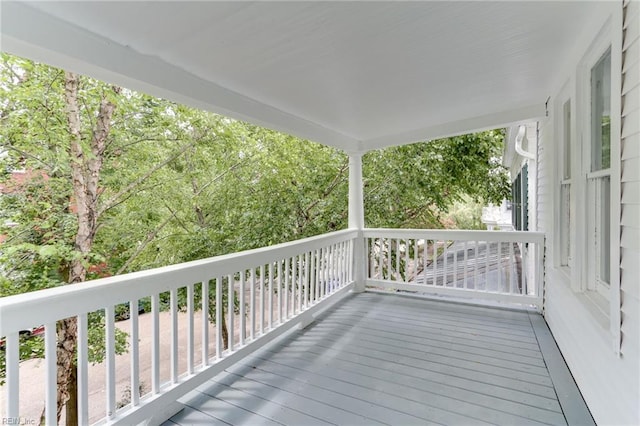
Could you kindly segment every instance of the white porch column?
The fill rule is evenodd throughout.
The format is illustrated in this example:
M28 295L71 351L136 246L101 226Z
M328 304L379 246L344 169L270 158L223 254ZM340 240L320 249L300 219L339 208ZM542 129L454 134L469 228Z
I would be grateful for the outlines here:
M359 232L354 244L354 268L355 292L363 292L365 289L365 268L366 264L365 255L365 247L363 234L364 226L363 182L362 173L362 152L356 152L354 153L349 153L349 185L348 216L348 225L350 229L357 229Z

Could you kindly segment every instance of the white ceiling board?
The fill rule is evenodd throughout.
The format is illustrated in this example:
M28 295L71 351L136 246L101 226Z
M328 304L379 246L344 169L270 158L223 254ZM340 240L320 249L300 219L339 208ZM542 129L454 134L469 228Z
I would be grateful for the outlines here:
M425 138L452 123L479 123L478 118L492 117L505 111L530 111L532 105L543 105L554 82L554 64L559 64L594 8L592 2L173 2L63 2L27 2L32 13L41 12L43 20L65 22L86 34L93 33L93 42L83 46L54 34L31 38L30 45L47 45L48 52L62 51L67 56L76 56L78 61L95 62L83 51L100 50L107 44L137 58L128 65L103 63L98 66L127 80L150 83L152 95L164 90L166 96L345 149L375 148ZM14 18L23 21L16 25L33 25L22 16L2 14L3 25ZM20 36L8 34L18 45ZM179 75L186 81L168 81Z

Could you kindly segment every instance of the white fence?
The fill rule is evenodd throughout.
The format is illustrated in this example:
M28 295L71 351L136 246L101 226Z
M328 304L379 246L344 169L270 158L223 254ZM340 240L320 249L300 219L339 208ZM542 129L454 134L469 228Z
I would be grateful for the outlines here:
M45 415L47 424L56 424L56 322L75 317L78 328L77 348L79 424L87 424L96 420L108 424L135 424L152 418L163 420L172 415L173 403L216 374L297 324L307 324L317 312L345 296L354 285L354 270L359 262L367 262L366 287L409 292L434 294L542 307L543 297L542 284L544 235L540 233L477 231L369 229L363 231L366 255L361 259L354 259L355 241L359 234L357 230L346 230L275 246L4 298L0 299L0 336L6 336L6 418L18 419L20 415L20 381L19 332L45 325ZM102 345L105 352L103 389L89 389L89 332L97 314L105 329ZM122 357L116 357L117 335L116 314L125 306L129 317L126 359L130 400L123 404L117 402L116 365L122 370ZM140 340L144 337L149 341L151 362L148 392L138 392L142 384ZM104 395L104 405L98 414L89 412L89 396L91 392ZM140 300L150 300L150 312L139 318L138 308ZM140 333L140 322L151 316L150 332Z
M366 229L364 233L368 258L367 287L452 296L473 299L485 299L503 303L513 303L536 306L540 311L543 301L542 288L544 233L505 231L476 231L397 229Z
M56 322L68 318L76 318L78 329L77 348L79 424L89 424L88 363L90 320L97 311L105 323L105 404L102 422L110 424L137 424L155 416L167 419L172 403L222 370L297 324L309 322L313 314L345 295L353 285L353 243L358 231L346 230L270 247L35 292L0 299L0 336L6 336L6 418L18 419L20 415L19 332L34 327L45 325L45 379L46 385L45 416L46 424L56 424ZM130 401L123 407L117 409L116 392L116 309L127 303L129 308L128 350L130 370ZM150 297L152 322L151 355L151 390L145 395L138 395L141 386L138 301ZM178 317L180 311L186 312L186 345L179 345ZM170 360L161 357L160 340L169 333ZM161 329L160 313L164 306L170 313L170 325ZM161 367L168 367L170 372L169 379L161 380ZM199 343L199 352L194 344L196 337Z

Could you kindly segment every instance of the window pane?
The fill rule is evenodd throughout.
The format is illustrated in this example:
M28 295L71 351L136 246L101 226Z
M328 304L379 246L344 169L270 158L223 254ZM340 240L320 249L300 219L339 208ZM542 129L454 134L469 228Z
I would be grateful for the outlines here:
M600 187L599 196L600 211L599 236L598 240L600 260L599 271L599 280L605 283L610 283L610 198L610 177L607 176L600 179L599 186Z
M560 216L561 223L560 224L560 234L561 256L560 262L561 266L569 266L569 260L571 256L570 233L570 184L561 185Z
M571 107L570 100L567 100L563 106L563 179L571 179L571 112Z
M611 138L610 125L611 67L611 49L609 48L591 70L591 100L592 120L591 139L592 143L591 158L591 170L594 171L610 168L610 142Z

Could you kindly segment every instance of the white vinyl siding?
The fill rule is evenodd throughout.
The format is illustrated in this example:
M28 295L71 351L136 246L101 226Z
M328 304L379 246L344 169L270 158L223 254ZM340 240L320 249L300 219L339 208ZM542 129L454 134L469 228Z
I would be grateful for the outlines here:
M640 107L640 1L631 1L625 7L623 33L622 92L621 187L621 267L621 351L624 357L629 357L636 360L640 359L639 341L640 331L640 278ZM640 400L636 400L636 407L640 407ZM636 380L640 379L636 374Z
M640 425L640 310L640 66L640 1L624 1L624 14L620 14L622 1L606 3L610 11L612 60L618 64L613 66L621 96L617 108L612 108L612 116L621 120L616 134L620 135L619 148L611 151L612 224L616 227L611 234L611 307L608 328L594 312L592 306L581 291L587 279L580 268L572 268L568 286L568 275L552 263L547 252L546 274L545 317L597 424L606 425ZM546 232L549 250L559 248L558 235L554 232L558 211L559 195L554 192L560 181L560 171L554 157L560 142L552 129L557 125L558 110L542 123L541 141L539 149L539 191L549 196L539 196L538 217L539 230ZM568 81L581 73L588 73L596 58L587 69L580 69L576 61L574 69L568 68L565 77ZM586 207L585 193L577 192L576 209ZM582 105L590 108L589 99L577 98L577 109ZM576 57L581 57L588 49L587 45L576 48ZM584 179L586 173L573 175L573 186ZM577 127L583 125L585 114L576 113ZM601 24L593 26L593 38L606 20L604 16ZM582 148L591 147L583 139L576 139ZM577 84L570 83L572 94L577 94ZM557 105L560 90L551 95ZM574 246L577 253L584 246L583 242ZM616 327L620 334L619 341L615 331ZM619 32L623 21L624 33ZM576 256L574 262L582 261ZM576 229L573 236L581 231Z

